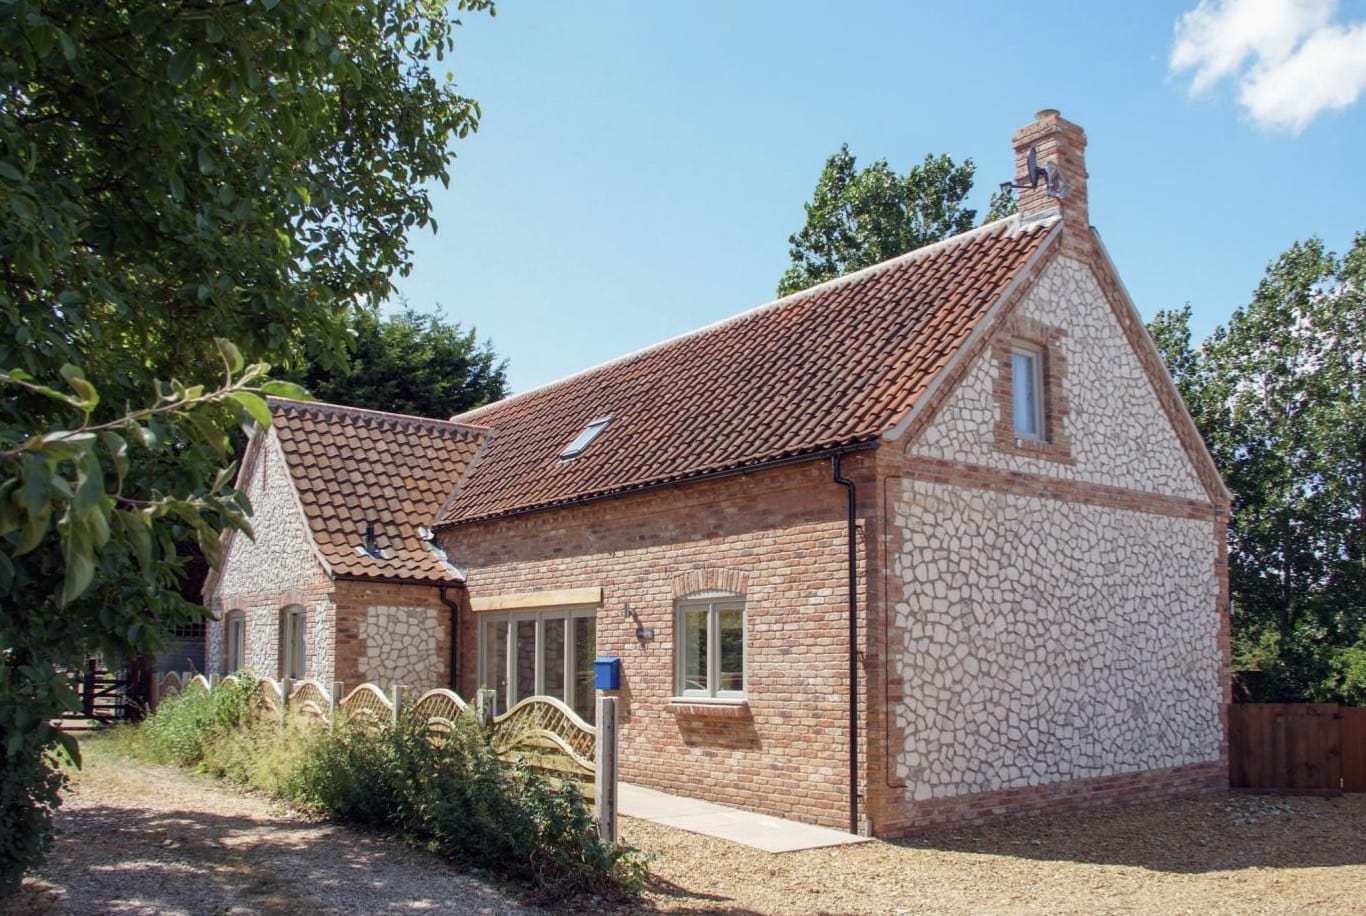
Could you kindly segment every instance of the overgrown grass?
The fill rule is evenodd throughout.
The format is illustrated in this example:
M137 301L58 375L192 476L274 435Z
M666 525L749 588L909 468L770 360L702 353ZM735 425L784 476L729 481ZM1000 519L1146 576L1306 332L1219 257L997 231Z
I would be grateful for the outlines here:
M334 730L295 716L283 722L250 714L251 682L226 682L211 692L193 691L171 698L141 725L112 731L107 744L117 752L149 760L191 767L356 826L391 833L453 861L484 868L525 885L541 900L589 893L609 896L638 895L648 874L644 857L632 848L600 840L588 804L573 784L554 784L531 771L500 763L485 733L469 715L461 718L451 733L434 741L423 723L405 718L396 725L364 727L342 723Z
M225 680L212 690L189 689L169 698L128 737L128 745L138 756L158 762L192 766L200 764L210 752L210 745L239 730L251 720L251 697L256 685L253 679L244 677Z

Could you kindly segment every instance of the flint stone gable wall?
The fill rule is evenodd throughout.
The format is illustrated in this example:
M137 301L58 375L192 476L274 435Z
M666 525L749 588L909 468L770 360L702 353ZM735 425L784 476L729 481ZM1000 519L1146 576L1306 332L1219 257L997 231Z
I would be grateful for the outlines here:
M890 470L887 491L887 604L886 803L875 805L879 833L899 833L997 815L1226 786L1227 629L1223 509L1212 501L1089 265L1062 255L1043 268ZM1045 443L1017 442L1009 425L1009 340L1022 332L1044 347L1045 401L1057 421Z
M1052 345L1060 347L1066 368L1061 379L1066 408L1060 433L1070 443L1070 463L1004 451L996 446L995 431L999 413L995 392L1001 368L989 350L983 352L911 448L913 455L1204 501L1209 497L1159 402L1150 381L1109 306L1089 266L1074 259L1060 256L1046 267L1011 315L1013 319L1061 330L1061 339Z
M206 599L215 619L207 626L208 653L205 664L210 672L225 673L227 665L224 616L231 610L242 610L246 617L244 664L263 676L279 676L280 624L281 611L288 605L299 604L307 609L308 645L306 649L307 676L330 682L335 672L335 608L333 584L313 549L310 534L294 493L284 457L272 431L262 444L245 489L253 508L254 540L239 533L231 540L220 576Z

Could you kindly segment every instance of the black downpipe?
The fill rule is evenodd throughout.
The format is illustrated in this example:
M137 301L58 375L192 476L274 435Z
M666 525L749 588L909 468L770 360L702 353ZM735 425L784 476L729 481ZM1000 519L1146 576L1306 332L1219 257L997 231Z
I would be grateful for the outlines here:
M855 482L842 476L842 453L837 452L832 457L833 482L845 487L847 495L848 591L849 734L849 833L858 834L858 657L857 634L857 550L856 527L856 489Z
M458 611L460 603L451 601L448 597L447 592L449 585L443 583L438 586L440 599L448 608L450 612L450 657L449 662L450 682L449 689L458 694L459 625ZM464 585L456 585L458 589L464 590Z

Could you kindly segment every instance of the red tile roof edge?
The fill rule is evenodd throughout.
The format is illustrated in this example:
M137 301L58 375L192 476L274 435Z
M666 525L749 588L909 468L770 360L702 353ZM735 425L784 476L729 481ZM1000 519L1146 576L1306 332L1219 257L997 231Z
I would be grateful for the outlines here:
M428 425L443 429L455 429L486 436L492 432L491 428L461 421L454 418L444 419L397 413L315 400L294 399L272 395L265 398L269 404L289 409L315 409L324 412L372 416L417 425Z
M430 527L437 530L595 502L628 494L647 492L653 489L780 467L788 464L817 460L834 454L865 450L877 447L882 431L840 438L836 441L776 454L767 454L661 477L650 477L602 489L485 514L433 522ZM455 500L454 495L438 516L438 520Z
M1012 215L879 263L791 294L694 330L617 357L551 382L453 417L454 422L477 422L486 412L587 379L605 371L617 371L661 349L726 328L770 311L792 306L809 297L828 294L831 290L860 282L994 234L1010 239L1025 232L1041 232L1035 250L1005 287L1011 290L1021 278L1034 272L1029 267L1053 245L1060 222L1053 216L1031 220ZM583 490L459 517L449 517L493 438L498 436L499 420L489 421L495 431L467 470L460 490L455 491L432 523L435 530L569 506L723 474L755 470L801 456L810 461L842 448L875 447L882 436L902 420L912 405L888 424L845 431L819 441L802 443L777 451L767 451L725 461L679 469L671 473L615 482L606 487ZM931 379L943 375L967 342L962 341ZM999 287L987 308L987 314L998 307L1005 296Z
M687 331L572 373L562 377L450 417L452 423L470 423L469 418L551 388L557 387L607 368L632 361L659 349L693 337L704 335L772 309L787 306L802 299L837 288L937 253L942 250L999 230L1009 223L1017 223L1017 230L1030 229L1059 221L1054 215L1032 220L1026 220L1016 213L894 257L806 288L732 315L707 325Z

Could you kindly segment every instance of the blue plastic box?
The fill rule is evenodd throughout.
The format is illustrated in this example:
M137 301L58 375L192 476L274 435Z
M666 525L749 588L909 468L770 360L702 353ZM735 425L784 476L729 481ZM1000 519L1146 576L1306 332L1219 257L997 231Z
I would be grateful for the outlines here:
M620 690L621 673L620 658L614 657L597 657L594 662L595 678L595 689L600 690Z

